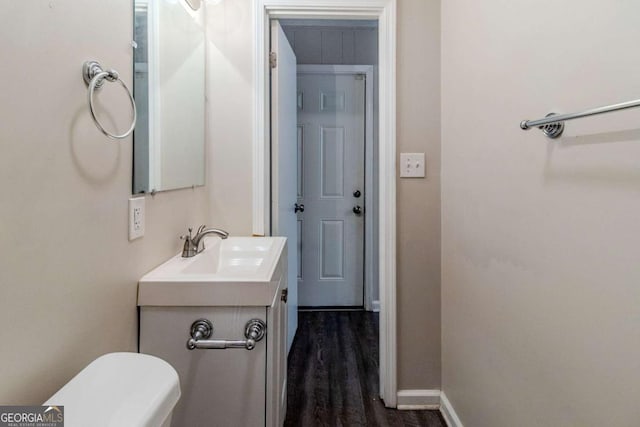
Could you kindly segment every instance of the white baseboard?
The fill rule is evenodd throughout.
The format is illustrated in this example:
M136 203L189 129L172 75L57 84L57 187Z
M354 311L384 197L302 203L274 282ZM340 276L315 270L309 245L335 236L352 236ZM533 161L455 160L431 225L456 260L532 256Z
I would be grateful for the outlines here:
M464 427L461 421L457 415L454 409L444 392L440 392L440 411L449 427Z
M372 303L372 311L375 312L380 312L380 301L378 300L373 300Z
M439 410L446 422L448 427L464 427L447 397L441 390L399 390L397 393L397 410Z
M417 410L440 409L440 390L398 390L397 395L397 410Z

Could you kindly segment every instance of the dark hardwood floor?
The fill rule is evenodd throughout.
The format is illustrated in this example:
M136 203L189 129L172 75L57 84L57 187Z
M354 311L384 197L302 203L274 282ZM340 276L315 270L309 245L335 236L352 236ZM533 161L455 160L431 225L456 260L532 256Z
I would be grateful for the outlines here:
M414 426L447 427L439 411L400 411L386 408L378 396L378 314L360 311L299 312L299 327L289 356L288 381L288 408L285 426Z

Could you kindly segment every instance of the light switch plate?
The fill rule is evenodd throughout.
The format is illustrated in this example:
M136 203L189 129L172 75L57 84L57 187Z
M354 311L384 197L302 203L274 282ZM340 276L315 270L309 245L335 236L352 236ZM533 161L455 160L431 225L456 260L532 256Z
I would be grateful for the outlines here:
M144 236L145 230L145 197L129 198L129 240L134 240Z
M400 153L400 177L413 178L425 178L425 153Z

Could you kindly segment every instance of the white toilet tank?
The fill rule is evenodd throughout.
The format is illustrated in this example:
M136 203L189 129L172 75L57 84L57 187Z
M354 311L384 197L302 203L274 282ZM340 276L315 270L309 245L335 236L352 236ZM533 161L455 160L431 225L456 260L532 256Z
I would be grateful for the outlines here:
M180 396L179 378L174 368L166 362L157 357L136 353L111 353L102 356L92 362L43 404L53 406L64 406L65 427L162 427L170 425L172 411Z

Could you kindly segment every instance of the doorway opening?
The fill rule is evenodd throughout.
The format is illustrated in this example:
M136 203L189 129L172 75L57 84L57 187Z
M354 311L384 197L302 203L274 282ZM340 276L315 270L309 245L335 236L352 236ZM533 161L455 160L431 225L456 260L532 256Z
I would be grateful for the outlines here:
M279 158L286 153L296 153L293 162L297 174L297 120L286 130L281 122L282 114L278 105L279 89L285 89L286 83L271 84L270 78L281 71L280 65L290 61L297 66L292 48L290 58L277 52L277 59L268 54L281 43L269 35L273 21L290 19L305 20L300 25L326 19L349 20L372 20L378 24L377 49L378 66L373 65L374 77L367 78L366 71L356 69L350 80L362 79L365 91L367 81L374 81L371 87L378 91L378 125L374 127L378 147L363 154L377 157L368 170L378 169L378 207L369 208L362 194L369 191L368 201L372 203L371 186L351 189L346 184L342 195L349 196L352 219L360 218L365 234L368 222L378 240L378 249L369 253L373 261L371 265L378 268L377 280L379 284L380 314L379 323L379 373L380 385L379 394L387 407L395 407L397 402L396 365L395 204L395 0L345 0L339 4L329 1L319 0L314 4L304 1L259 0L254 4L255 41L254 74L256 91L254 125L254 235L281 234L283 211L293 212L298 202L296 187L293 191L294 198L286 202L281 196L289 191L283 192L277 185L291 182L283 178L287 168L279 167L286 162L291 165L291 159ZM338 262L340 253L331 246L325 246L324 253L333 256L327 262L318 266L318 270L330 279L347 271L344 260L345 250L343 245L342 265ZM345 140L336 129L325 129L324 136L325 151L319 154L329 160L337 158L337 153L346 150ZM346 236L348 225L346 219L331 219L319 225L321 233L324 226L325 236ZM334 91L327 91L322 101L325 108L342 108L343 100L347 108L348 101ZM324 196L330 196L338 181L344 181L346 175L344 167L341 178L338 170L325 176ZM373 298L368 302L362 288L359 307L373 309ZM280 141L281 136L295 145L292 150L284 149L279 142L271 146L271 141ZM366 210L376 210L378 224L365 220ZM289 110L297 111L297 92L294 84L293 103ZM298 220L294 214L294 229L291 234L297 237ZM289 280L290 294L297 281L296 277ZM290 45L287 37L282 30L283 45ZM337 39L330 34L324 40L329 43ZM298 245L290 241L290 255ZM288 79L297 81L297 69ZM290 331L298 327L295 321L290 323ZM283 132L291 132L291 138L284 137ZM366 270L362 269L361 274L365 283ZM270 68L271 62L278 62L275 69ZM347 76L353 71L340 70ZM290 306L289 313L297 317L297 309L293 314ZM368 254L363 248L363 260ZM363 201L364 206L354 202Z
M377 20L279 20L296 57L297 69L296 107L297 111L297 166L298 302L300 309L364 309L370 311L379 311L377 263L373 262L373 256L377 251L377 171L376 116L377 106L375 72L377 65Z

